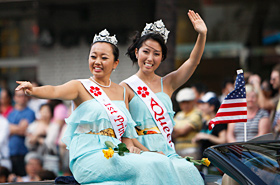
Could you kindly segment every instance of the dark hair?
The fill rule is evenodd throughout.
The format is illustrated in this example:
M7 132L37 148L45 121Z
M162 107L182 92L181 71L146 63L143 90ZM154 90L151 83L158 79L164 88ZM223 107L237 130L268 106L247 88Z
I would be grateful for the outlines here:
M144 42L150 39L155 41L159 43L162 49L162 61L164 61L166 59L167 55L167 47L164 41L163 37L158 34L152 33L150 33L141 37L139 32L136 32L135 36L133 38L133 42L129 47L127 50L127 51L126 55L129 56L133 63L136 63L137 61L137 59L135 53L135 49L139 50L139 48L141 48Z
M110 44L112 48L114 57L114 61L117 61L119 58L119 51L118 47L108 42L105 42L106 43ZM91 44L91 49L92 47L95 43L101 42L103 42L105 41L99 41L95 42Z
M220 102L217 97L213 97L209 100L208 101L207 103L214 106L214 111L217 112L218 111L220 106Z
M226 86L228 83L233 84L234 84L234 80L231 78L225 78L222 83L221 85L222 89L226 88Z
M40 171L39 170L38 175L40 179L40 181L50 180L54 180L57 176L56 175L53 171L48 170L44 170L44 169Z
M7 95L10 99L11 101L12 99L12 92L7 88L2 88L2 91L6 91Z
M54 109L53 105L50 104L50 103L47 103L40 105L39 111L40 110L42 109L42 107L47 106L49 109L51 113L51 117L53 117Z
M9 174L10 176L10 171L5 167L4 166L0 166L0 176L5 176L7 182L8 179Z
M192 84L191 87L194 87L197 91L199 94L204 93L208 92L207 91L207 86L205 84L201 83L194 83L196 84Z

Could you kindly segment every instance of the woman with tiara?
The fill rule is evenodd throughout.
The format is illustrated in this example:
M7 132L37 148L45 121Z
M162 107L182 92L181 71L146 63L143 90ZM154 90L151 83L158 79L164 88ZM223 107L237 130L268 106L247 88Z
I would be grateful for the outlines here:
M171 140L171 136L174 124L174 112L172 109L171 97L174 91L186 82L191 76L200 62L204 50L206 39L207 28L204 22L198 14L190 10L188 14L194 28L198 33L197 41L190 55L189 59L184 62L177 70L170 73L163 77L156 75L155 71L159 66L162 61L166 58L167 50L166 44L169 32L161 20L146 25L141 34L137 34L132 44L127 50L127 54L134 63L138 63L139 69L137 73L121 83L128 91L129 105L129 109L132 117L137 125L138 138L133 140L136 146L144 150L157 151L164 154L170 158L182 184L204 184L201 175L195 166L178 155L174 149L174 145Z
M143 184L180 184L176 173L172 163L166 156L151 152L142 152L140 155L140 150L134 146L131 138L138 137L134 128L135 124L130 115L127 109L128 105L128 99L126 95L126 89L115 83L111 82L110 76L112 72L117 66L119 62L118 58L119 54L116 37L110 35L106 29L94 37L91 47L88 60L90 70L93 75L89 79L73 80L58 86L49 86L33 87L30 82L22 81L16 81L19 85L15 90L23 90L27 95L39 98L50 99L72 100L74 110L68 119L66 119L67 127L63 140L66 144L69 150L70 162L69 166L75 179L81 184L116 184L120 185ZM126 153L122 156L114 153L113 148L121 143L123 141L131 153ZM107 144L112 147L108 150Z

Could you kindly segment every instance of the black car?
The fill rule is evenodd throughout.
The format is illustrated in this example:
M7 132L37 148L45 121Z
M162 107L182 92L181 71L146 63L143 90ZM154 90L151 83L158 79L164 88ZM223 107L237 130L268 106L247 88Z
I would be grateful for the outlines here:
M209 158L212 164L217 167L222 171L240 184L245 185L280 185L280 140L260 140L257 139L246 142L231 143L213 146L208 148L204 151L204 155Z

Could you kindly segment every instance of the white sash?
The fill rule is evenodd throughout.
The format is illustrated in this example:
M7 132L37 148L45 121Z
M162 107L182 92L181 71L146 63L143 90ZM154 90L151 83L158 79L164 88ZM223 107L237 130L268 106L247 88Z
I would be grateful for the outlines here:
M173 127L171 119L164 105L158 98L150 89L138 76L134 75L129 78L123 81L124 82L130 86L146 105L148 108L153 118L162 134L170 146L174 149L174 145L171 139L171 134L173 130Z
M79 80L91 95L103 106L107 113L112 125L117 138L117 139L121 140L121 137L124 133L127 126L127 118L121 110L115 105L113 103L102 89L96 84L90 80L88 79L81 79L83 80Z

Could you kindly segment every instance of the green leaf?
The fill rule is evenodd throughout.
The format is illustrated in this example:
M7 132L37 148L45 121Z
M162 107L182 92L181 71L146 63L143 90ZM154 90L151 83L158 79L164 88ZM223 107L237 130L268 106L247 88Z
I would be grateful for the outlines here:
M192 161L193 157L186 156L185 159L188 161Z
M109 148L115 149L113 148L117 147L110 141L105 141L105 145Z
M118 151L118 153L120 156L124 156L124 152L122 151Z
M125 151L126 152L129 153L129 151L124 143L120 143L119 145L118 143L118 153L120 156L124 156Z

